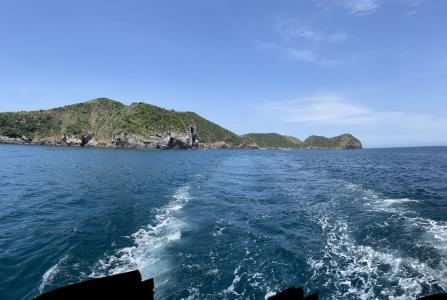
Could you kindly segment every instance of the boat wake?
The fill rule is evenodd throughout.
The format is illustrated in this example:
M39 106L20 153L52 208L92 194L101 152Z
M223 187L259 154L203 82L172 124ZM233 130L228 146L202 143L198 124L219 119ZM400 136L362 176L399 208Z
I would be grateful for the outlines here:
M62 266L66 264L70 257L69 255L65 255L53 266L46 271L42 277L41 283L38 289L40 293L44 292L47 286L51 285L57 275L61 272Z
M332 299L415 299L422 295L442 291L447 291L447 258L446 254L447 240L447 224L418 216L404 205L418 201L411 199L393 199L383 198L373 191L350 184L346 188L359 194L364 207L377 213L386 213L402 222L404 227L415 227L424 233L425 237L421 242L434 249L439 253L437 263L425 262L407 255L403 255L392 247L382 250L377 250L370 246L362 245L353 238L349 223L345 217L339 217L329 214L321 214L314 220L320 227L325 237L325 243L322 257L318 259L310 257L307 262L312 272L311 282L320 282L329 290L333 291L331 295ZM390 226L386 221L380 226Z
M370 299L378 297L389 299L415 299L425 291L430 291L435 287L446 290L446 273L443 267L434 269L417 259L409 257L401 257L396 253L376 250L369 246L359 245L350 235L350 231L346 221L341 219L331 220L326 217L321 217L319 223L326 236L326 242L321 259L308 258L308 263L313 273L311 281L324 282L324 286L333 291L332 299Z
M186 205L191 198L189 192L190 186L186 185L181 187L174 193L172 201L164 207L157 209L155 225L148 225L140 229L131 235L134 245L120 249L100 260L94 265L90 277L98 277L111 275L133 270L139 269L144 278L156 277L168 272L169 260L164 251L167 246L172 242L181 239L181 230L184 224L175 214Z
M349 188L363 193L362 199L366 208L373 212L389 213L389 219L395 220L397 222L402 226L423 233L420 242L437 250L439 254L445 256L447 253L447 222L443 221L439 221L423 217L419 215L408 207L407 204L412 203L419 203L419 200L404 198L394 199L384 198L374 191L350 184Z

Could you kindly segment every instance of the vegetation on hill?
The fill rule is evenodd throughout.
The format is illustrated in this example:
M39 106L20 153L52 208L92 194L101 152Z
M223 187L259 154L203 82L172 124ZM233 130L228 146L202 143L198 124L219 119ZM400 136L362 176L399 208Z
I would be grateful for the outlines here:
M152 148L171 148L177 145L184 147L204 146L230 148L234 147L289 148L302 148L313 149L332 148L349 149L362 147L360 141L351 135L347 134L331 138L316 136L311 136L303 142L294 137L281 135L274 133L252 133L240 136L192 112L180 112L165 109L145 103L134 103L128 106L116 101L105 98L99 98L85 102L53 109L28 112L0 113L0 142L11 143L35 143L84 146L88 143L92 146L113 146ZM194 144L194 138L191 134L191 127L195 128L199 144Z
M241 136L249 143L253 143L257 145L262 148L299 148L302 142L298 139L294 137L281 135L276 133L250 133Z
M223 141L229 144L240 144L244 143L243 139L239 136L232 132L212 122L211 122L195 113L191 112L182 112L181 115L187 120L189 124L194 124L197 130L197 134L201 142L208 143L214 143L218 142Z
M338 136L330 138L320 136L311 136L306 139L303 143L302 147L308 149L326 149L330 148L337 149L357 149L362 148L361 142L356 138L350 134L345 134Z
M77 135L89 133L101 138L110 138L118 134L134 134L144 136L161 133L182 132L187 132L191 126L195 126L201 142L206 143L212 143L223 141L232 144L242 143L242 139L230 131L191 112L177 112L173 110L167 110L153 105L142 103L135 103L127 106L119 102L104 98L100 98L85 102L54 109L29 112L7 113L0 113L0 135L15 138L26 137L32 139L58 135Z

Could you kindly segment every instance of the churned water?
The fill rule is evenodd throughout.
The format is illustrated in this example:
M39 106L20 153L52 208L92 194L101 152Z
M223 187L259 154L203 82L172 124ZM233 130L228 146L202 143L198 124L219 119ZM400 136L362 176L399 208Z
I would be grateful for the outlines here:
M56 148L34 146L16 146L2 145L0 149L0 299L29 299L40 293L71 283L139 268L145 278L155 277L157 299L262 299L292 285L305 287L307 292L319 291L323 299L410 299L437 292L447 291L447 148L376 149L356 151L272 151L264 150L162 151L156 152L124 150Z

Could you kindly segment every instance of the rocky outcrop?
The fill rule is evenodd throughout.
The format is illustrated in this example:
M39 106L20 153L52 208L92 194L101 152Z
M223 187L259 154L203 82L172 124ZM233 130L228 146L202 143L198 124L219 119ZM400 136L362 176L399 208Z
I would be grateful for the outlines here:
M4 136L0 136L0 144L27 144L31 143L27 140L23 138L16 138Z
M168 134L158 134L145 137L137 135L127 135L123 134L117 135L110 141L99 141L92 139L86 146L102 146L118 148L126 148L149 149L186 149L198 147L194 140L189 134L173 133Z
M197 136L193 137L188 134L175 133L160 135L147 136L119 134L114 136L112 139L97 138L92 134L88 133L77 136L71 135L55 136L40 138L34 140L23 138L13 138L4 136L0 136L0 144L31 144L57 146L84 147L94 147L117 148L150 149L150 150L161 149L183 149L196 148L198 147Z

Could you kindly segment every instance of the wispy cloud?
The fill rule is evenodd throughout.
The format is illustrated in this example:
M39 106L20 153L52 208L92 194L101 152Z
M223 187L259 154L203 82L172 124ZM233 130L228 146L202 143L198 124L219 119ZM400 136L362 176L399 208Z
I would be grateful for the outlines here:
M292 60L295 60L309 62L316 62L318 58L317 54L314 51L306 49L285 48L281 50L283 50L286 57Z
M339 9L355 15L367 15L373 13L379 9L379 8L388 3L397 3L410 10L407 11L407 15L411 15L416 13L415 8L423 4L427 0L309 0L312 2L319 8L325 11L333 11Z
M326 58L321 55L321 51L324 46L330 44L336 44L345 41L348 37L347 32L341 31L325 32L302 24L296 20L291 18L277 18L275 22L274 29L279 38L274 42L257 42L256 46L258 50L274 52L287 59L297 61L308 63L315 63L323 65L329 65L334 64L334 60Z
M308 97L303 97L293 100L269 102L259 107L262 111L276 114L283 122L298 122L307 123L332 124L348 124L369 125L373 123L395 120L401 121L404 118L409 121L420 120L429 121L441 121L447 123L447 118L438 118L428 115L412 113L408 113L403 111L381 111L375 110L367 106L334 94L320 94Z
M334 94L318 94L313 96L284 101L278 101L266 103L255 109L259 112L286 124L291 128L292 124L296 124L301 128L310 128L314 134L322 131L341 132L350 131L362 137L369 146L422 145L447 144L447 139L444 132L447 127L447 118L425 114L401 111L383 111L374 109L356 101L352 101Z
M304 62L311 63L316 63L319 59L318 55L313 51L309 49L303 49L284 46L278 44L272 43L261 42L257 42L256 46L258 50L265 51L274 52L278 54L286 59Z
M335 9L342 9L348 11L349 13L361 15L365 14L369 14L373 12L379 8L383 0L311 0L316 6L323 10L327 11L331 11Z
M407 8L406 15L408 16L412 16L416 14L417 14L419 7L421 7L424 3L427 0L401 0L406 7Z
M342 42L348 38L347 32L342 31L326 32L301 24L298 20L289 18L277 18L276 21L275 28L279 35L286 41L290 41L311 42L316 44L329 43L337 43Z
M274 113L279 116L282 121L287 122L295 122L327 124L351 124L366 123L377 120L378 115L366 107L352 102L347 101L343 98L332 95L316 95L318 96L305 97L293 100L272 102L265 104L261 107L262 110Z
M291 124L297 124L297 129L307 128L310 134L316 133L323 134L327 132L334 134L345 132L351 132L363 139L368 146L400 146L405 145L409 146L426 145L447 145L447 137L445 137L445 128L447 128L447 118L413 112L377 110L355 101L333 94L321 94L313 96L300 98L292 100L270 102L260 106L256 110L263 115L268 116L270 120L275 120L286 123L288 128L294 128Z
M379 8L381 0L340 0L342 1L337 1L341 4L347 9L348 9L352 12L358 14L367 14L372 12Z

